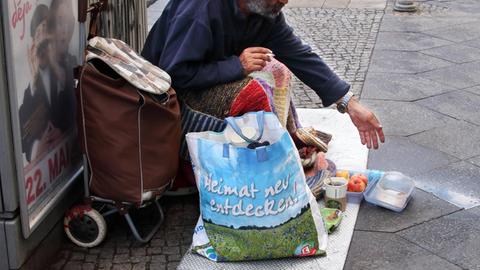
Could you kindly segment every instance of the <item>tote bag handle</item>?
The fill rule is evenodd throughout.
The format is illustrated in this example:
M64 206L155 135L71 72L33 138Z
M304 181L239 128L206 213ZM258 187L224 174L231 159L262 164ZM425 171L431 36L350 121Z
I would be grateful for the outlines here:
M264 130L264 111L259 111L255 113L258 126L258 133L257 138L251 139L244 135L241 129L233 117L229 117L225 119L227 123L234 131L238 135L247 142L250 144L246 147L251 149L255 149L257 157L257 162L263 162L268 160L267 149L266 151L266 146L270 145L269 141L260 142L261 137L262 138ZM229 158L230 155L229 144L227 143L223 145L223 158Z
M264 129L264 111L259 111L257 112L256 113L256 118L258 126L258 134L256 138L251 139L244 135L241 129L236 122L234 117L229 117L225 119L225 120L229 126L233 129L235 133L241 137L242 139L251 144L259 143L259 142L263 135Z

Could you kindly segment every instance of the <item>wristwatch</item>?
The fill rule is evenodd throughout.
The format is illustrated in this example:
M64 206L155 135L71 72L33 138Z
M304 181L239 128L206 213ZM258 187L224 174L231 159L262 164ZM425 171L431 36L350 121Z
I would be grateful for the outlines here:
M344 113L348 111L348 104L350 100L354 95L351 91L348 91L337 103L337 109L340 113Z

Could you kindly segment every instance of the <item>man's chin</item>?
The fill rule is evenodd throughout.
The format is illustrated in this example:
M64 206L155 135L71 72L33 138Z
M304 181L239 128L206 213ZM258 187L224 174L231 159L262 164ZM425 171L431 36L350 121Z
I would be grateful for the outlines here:
M259 14L258 15L271 19L275 19L276 18L280 15L280 11L278 12L271 12Z

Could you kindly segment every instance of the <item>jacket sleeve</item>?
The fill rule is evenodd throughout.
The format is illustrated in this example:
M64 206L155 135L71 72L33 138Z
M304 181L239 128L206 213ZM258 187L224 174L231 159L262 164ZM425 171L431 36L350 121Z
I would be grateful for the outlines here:
M212 33L209 27L203 22L185 18L178 17L171 21L163 51L160 54L159 62L155 64L166 71L171 75L173 87L177 89L187 89L191 90L204 89L220 84L231 82L243 78L243 69L238 56L233 56L217 61L209 60L208 55L214 48Z
M313 53L311 47L303 43L298 37L294 35L292 28L288 26L282 12L277 19L265 46L271 49L277 59L283 63L303 82L313 89L322 100L323 106L329 106L341 98L348 92L350 85L346 82L340 79L317 54Z
M24 92L24 96L22 104L19 109L19 117L21 137L22 151L26 156L27 161L30 162L32 155L32 150L35 138L32 134L32 130L29 126L30 115L32 114L32 108L34 107L31 103L32 96L31 95L30 84Z

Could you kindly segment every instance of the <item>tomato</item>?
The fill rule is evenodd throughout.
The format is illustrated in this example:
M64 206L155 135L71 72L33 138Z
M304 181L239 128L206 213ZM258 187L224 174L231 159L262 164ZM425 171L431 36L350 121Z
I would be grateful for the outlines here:
M349 179L351 180L360 179L365 185L366 187L368 184L368 177L366 175L359 173L355 174Z
M360 179L359 178L355 178L355 179L350 180L347 187L348 191L355 192L362 192L365 190L366 186L364 182Z

